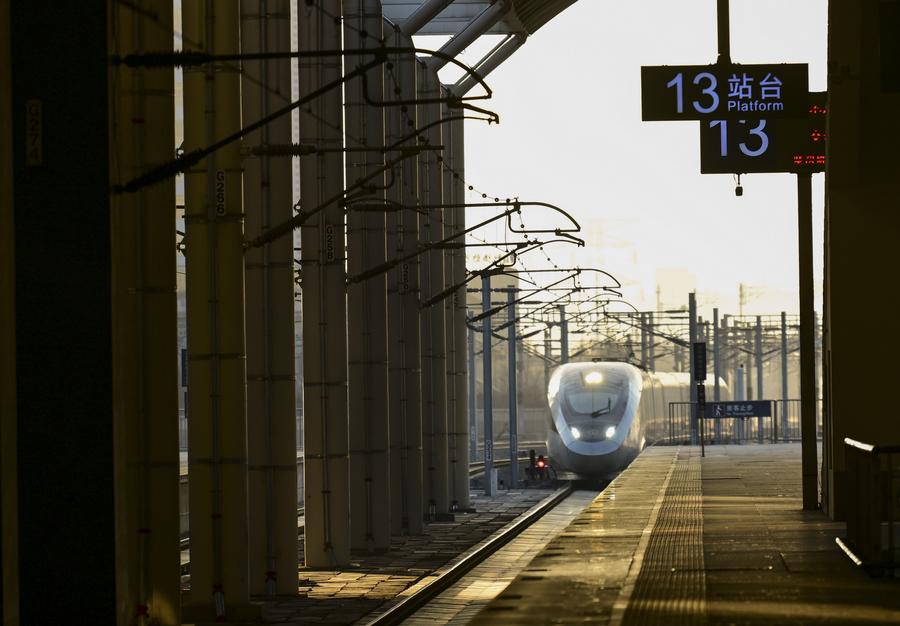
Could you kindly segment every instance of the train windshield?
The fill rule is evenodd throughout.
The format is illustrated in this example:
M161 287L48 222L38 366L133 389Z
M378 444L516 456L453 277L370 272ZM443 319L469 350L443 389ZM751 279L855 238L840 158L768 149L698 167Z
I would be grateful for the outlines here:
M593 364L586 364L573 367L561 377L558 397L562 415L575 437L585 441L597 441L609 438L625 415L631 395L640 393L641 378L631 366L611 363Z

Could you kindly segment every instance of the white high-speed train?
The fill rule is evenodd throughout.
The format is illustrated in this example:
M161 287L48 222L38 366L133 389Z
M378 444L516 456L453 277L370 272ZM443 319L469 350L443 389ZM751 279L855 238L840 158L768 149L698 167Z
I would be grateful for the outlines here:
M550 410L550 423L547 438L547 450L557 472L570 472L581 478L599 479L608 478L626 467L648 444L668 439L670 435L669 420L669 403L690 401L690 377L688 373L647 372L630 364L621 362L582 362L560 365L552 374L548 387L548 402ZM706 381L708 388L715 382L711 375ZM721 378L722 393L728 393Z

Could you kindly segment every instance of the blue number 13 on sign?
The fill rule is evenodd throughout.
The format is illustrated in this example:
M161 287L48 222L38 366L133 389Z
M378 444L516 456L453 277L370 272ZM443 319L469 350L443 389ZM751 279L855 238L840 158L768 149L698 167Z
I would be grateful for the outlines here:
M766 120L760 120L757 125L749 130L750 135L757 137L759 140L759 145L756 149L751 149L746 142L740 142L738 146L741 152L748 157L757 157L762 155L768 150L769 144L769 135L765 132L766 124ZM725 120L715 120L709 122L709 127L714 128L718 126L720 129L720 157L727 157L729 144L728 137L728 122ZM740 120L740 124L746 124L746 121Z
M708 72L701 72L694 77L693 84L698 86L705 81L708 83L706 87L702 89L702 94L710 97L710 104L706 107L698 100L692 101L692 105L697 112L704 114L708 114L713 112L718 108L720 101L719 95L716 91L717 85L717 81L716 76ZM675 87L676 93L676 111L680 114L684 112L684 98L683 73L679 72L673 79L666 84L667 88Z

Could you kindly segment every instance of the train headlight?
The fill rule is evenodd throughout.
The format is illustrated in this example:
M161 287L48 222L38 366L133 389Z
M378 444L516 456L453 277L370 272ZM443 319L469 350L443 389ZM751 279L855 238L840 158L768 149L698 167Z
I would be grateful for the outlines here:
M605 434L606 438L608 439L612 438L615 434L616 430L615 426L611 426L606 429Z
M597 371L591 371L585 375L584 380L587 385L597 385L603 382L603 377L601 372Z
M580 439L581 435L579 429L575 427L571 427L571 432L572 436L576 439Z

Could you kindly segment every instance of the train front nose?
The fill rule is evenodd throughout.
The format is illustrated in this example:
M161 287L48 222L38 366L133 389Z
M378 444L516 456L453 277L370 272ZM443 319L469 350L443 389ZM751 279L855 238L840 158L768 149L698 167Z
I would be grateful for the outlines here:
M548 399L551 411L553 436L547 443L558 466L586 477L599 477L609 475L622 463L624 453L621 448L629 433L639 398L642 380L637 369L625 363L589 363L565 364L555 371L548 388Z

